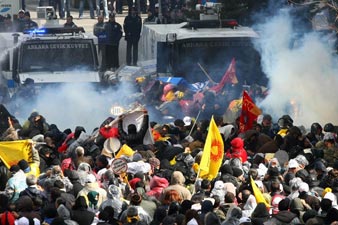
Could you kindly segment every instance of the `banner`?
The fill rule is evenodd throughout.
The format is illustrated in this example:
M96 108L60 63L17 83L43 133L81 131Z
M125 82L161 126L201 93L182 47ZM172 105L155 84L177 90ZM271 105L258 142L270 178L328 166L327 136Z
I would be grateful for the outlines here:
M204 178L211 180L217 177L218 172L220 167L221 166L224 154L224 143L218 128L215 122L213 117L212 116L210 123L206 140L204 147L202 156L201 161L199 167L199 177Z
M235 58L233 58L227 70L223 76L220 82L216 85L210 88L212 90L216 91L216 93L219 93L223 88L226 83L238 84L238 80L236 74L236 67L235 69L236 63Z
M123 121L123 128L126 132L129 124L135 124L137 128L137 131L139 131L141 127L143 120L144 113L144 109L142 109L138 107L138 108L123 113L124 116ZM154 141L152 133L149 124L149 127L147 131L143 140L143 144L147 145L150 144L154 144ZM118 127L118 117L116 117L116 119L109 124L110 126L114 127Z
M21 159L25 159L28 163L32 163L33 159L32 154L32 141L30 140L21 140L19 141L1 141L0 144L0 158L3 162L7 168L9 168L13 165L16 165Z
M262 114L261 110L256 106L251 98L245 90L243 93L242 110L240 116L240 132L244 132L253 128L254 121L256 121L258 116Z

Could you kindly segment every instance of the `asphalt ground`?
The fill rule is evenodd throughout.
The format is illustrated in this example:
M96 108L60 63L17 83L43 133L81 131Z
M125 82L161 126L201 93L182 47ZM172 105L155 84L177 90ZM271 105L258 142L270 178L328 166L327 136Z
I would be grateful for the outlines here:
M84 27L85 31L88 32L92 32L94 24L97 22L97 19L91 19L89 13L89 9L85 9L83 14L83 18L79 19L79 13L78 8L73 8L72 6L71 11L71 15L72 15L74 19L74 23L78 26ZM37 10L39 0L26 0L26 10L30 10L31 17L34 21L38 22L39 26L45 23L45 20L41 19L37 19ZM116 21L122 25L123 25L124 19L127 14L127 8L125 5L123 8L123 14L116 14ZM63 24L66 22L65 19L60 19L58 24ZM143 14L141 15L142 19L146 18L147 14ZM58 12L55 13L58 15Z

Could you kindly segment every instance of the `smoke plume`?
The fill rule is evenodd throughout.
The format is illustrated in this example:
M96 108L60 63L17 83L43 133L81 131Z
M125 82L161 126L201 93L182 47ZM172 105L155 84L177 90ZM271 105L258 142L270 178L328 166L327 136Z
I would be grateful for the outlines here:
M257 50L261 53L262 67L269 79L269 95L259 105L265 112L271 114L276 120L285 114L289 114L294 120L294 125L303 125L308 128L313 122L318 122L323 125L328 122L338 123L337 110L338 112L338 101L334 98L338 94L337 90L338 84L337 57L333 52L332 39L314 32L308 33L300 37L295 30L301 30L294 26L292 18L287 10L281 10L273 18L269 18L266 23L262 24L257 27L260 33L260 37L255 43Z

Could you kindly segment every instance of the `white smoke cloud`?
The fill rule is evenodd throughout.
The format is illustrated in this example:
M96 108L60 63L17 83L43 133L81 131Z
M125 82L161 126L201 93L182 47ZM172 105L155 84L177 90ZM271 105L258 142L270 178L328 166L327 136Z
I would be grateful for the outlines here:
M56 124L61 131L68 128L74 131L76 126L83 126L86 130L87 133L91 133L94 128L99 127L102 122L109 116L116 117L111 114L111 106L123 106L126 110L131 102L129 98L132 94L136 92L135 88L130 84L122 82L108 90L101 91L95 89L91 84L66 84L58 86L48 87L40 91L36 102L23 102L21 101L18 109L19 113L16 115L22 125L32 112L35 111L46 118L47 123L52 124Z
M269 18L265 24L258 26L260 33L260 37L254 44L261 54L262 60L262 66L269 79L269 96L258 105L263 108L265 113L270 113L276 120L285 114L289 114L294 120L294 125L303 125L308 128L313 122L318 122L323 125L328 122L332 122L338 125L338 102L335 97L338 93L337 89L338 85L338 80L337 57L333 53L331 42L315 33L306 34L301 40L295 42L293 47L290 47L295 35L292 25L291 17L286 10L281 10L275 17Z

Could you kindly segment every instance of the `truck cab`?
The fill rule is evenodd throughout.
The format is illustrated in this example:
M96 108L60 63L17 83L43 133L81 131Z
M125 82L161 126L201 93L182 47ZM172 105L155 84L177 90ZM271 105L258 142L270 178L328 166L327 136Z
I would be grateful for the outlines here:
M14 93L27 79L34 80L34 85L41 86L47 84L76 83L100 83L101 81L99 70L97 51L97 41L96 37L90 34L85 34L82 27L73 28L51 27L46 28L27 30L23 33L0 33L0 40L2 39L1 49L4 53L1 62L1 72L2 86L6 83L10 93Z
M212 6L209 5L204 12L200 14L200 19L196 20L191 19L185 22L177 24L162 24L144 23L141 38L142 52L140 56L141 60L155 60L158 75L183 77L190 82L198 82L207 80L206 72L216 83L220 80L232 59L235 58L237 65L237 76L242 83L258 83L265 84L266 81L262 73L260 66L260 58L259 54L254 47L253 40L259 38L259 34L256 31L249 27L240 26L235 20L226 20L220 19L217 12L211 10ZM218 10L221 6L217 5Z

